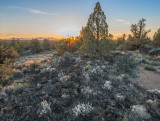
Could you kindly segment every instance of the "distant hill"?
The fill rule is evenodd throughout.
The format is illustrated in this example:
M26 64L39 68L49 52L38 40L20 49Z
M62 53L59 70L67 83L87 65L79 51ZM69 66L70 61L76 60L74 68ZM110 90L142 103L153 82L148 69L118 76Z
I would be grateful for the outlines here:
M1 40L5 41L18 40L23 41L28 41L34 39L38 39L36 40L43 41L45 39L47 39L51 41L58 41L60 39L50 38L43 38L39 37L41 38L31 38L33 39L29 38L18 38L4 39Z

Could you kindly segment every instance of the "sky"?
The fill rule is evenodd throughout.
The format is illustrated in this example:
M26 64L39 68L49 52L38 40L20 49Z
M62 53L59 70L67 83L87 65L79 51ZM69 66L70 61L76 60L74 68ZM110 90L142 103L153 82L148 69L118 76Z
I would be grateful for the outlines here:
M160 6L160 0L0 0L0 39L6 39L15 37L16 38L25 38L48 37L54 37L56 38L74 36L78 36L82 27L86 25L89 15L93 12L96 2L100 2L103 10L107 18L107 22L109 26L109 33L113 34L116 37L120 37L123 33L130 34L130 28L131 24L136 24L141 18L145 18L147 26L146 29L151 29L150 37L152 37L155 32L160 28L160 9L159 4Z

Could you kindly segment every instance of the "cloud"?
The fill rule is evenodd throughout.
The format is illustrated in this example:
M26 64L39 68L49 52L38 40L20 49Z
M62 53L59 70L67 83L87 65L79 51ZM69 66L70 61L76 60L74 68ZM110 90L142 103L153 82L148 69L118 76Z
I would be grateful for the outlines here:
M40 14L47 15L51 15L56 16L54 15L59 15L61 14L48 13L40 10L32 9L28 9L31 13Z
M119 22L124 22L126 20L118 19L114 19Z
M130 22L122 19L116 19L114 20L122 23L125 24L130 25Z
M54 16L59 15L61 14L50 13L39 10L36 9L26 8L15 6L10 6L10 8L21 9L29 11L31 13L45 15L53 15Z

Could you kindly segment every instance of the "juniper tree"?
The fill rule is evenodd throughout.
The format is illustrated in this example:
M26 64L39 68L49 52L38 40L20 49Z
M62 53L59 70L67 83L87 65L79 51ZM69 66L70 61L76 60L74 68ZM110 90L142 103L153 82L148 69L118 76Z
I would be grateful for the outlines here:
M97 2L93 12L90 16L88 20L87 26L93 34L96 40L99 41L100 39L104 39L104 38L108 37L108 24L106 22L106 17L103 11L102 10L99 2Z
M138 24L132 24L131 27L131 31L133 35L133 37L138 39L146 37L147 35L151 30L147 30L146 32L145 28L146 26L145 21L147 21L143 18L140 20L139 20Z
M160 27L157 31L157 33L156 31L153 37L153 41L154 43L159 45L160 47Z

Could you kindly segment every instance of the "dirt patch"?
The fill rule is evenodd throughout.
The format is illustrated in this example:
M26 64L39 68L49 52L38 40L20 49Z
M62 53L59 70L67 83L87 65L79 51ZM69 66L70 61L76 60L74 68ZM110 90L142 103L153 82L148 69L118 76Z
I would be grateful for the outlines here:
M143 86L148 89L159 89L160 87L160 74L159 74L155 72L149 71L144 69L144 67L140 66L139 69L139 77L137 78L132 79L132 82L137 83L142 86Z

